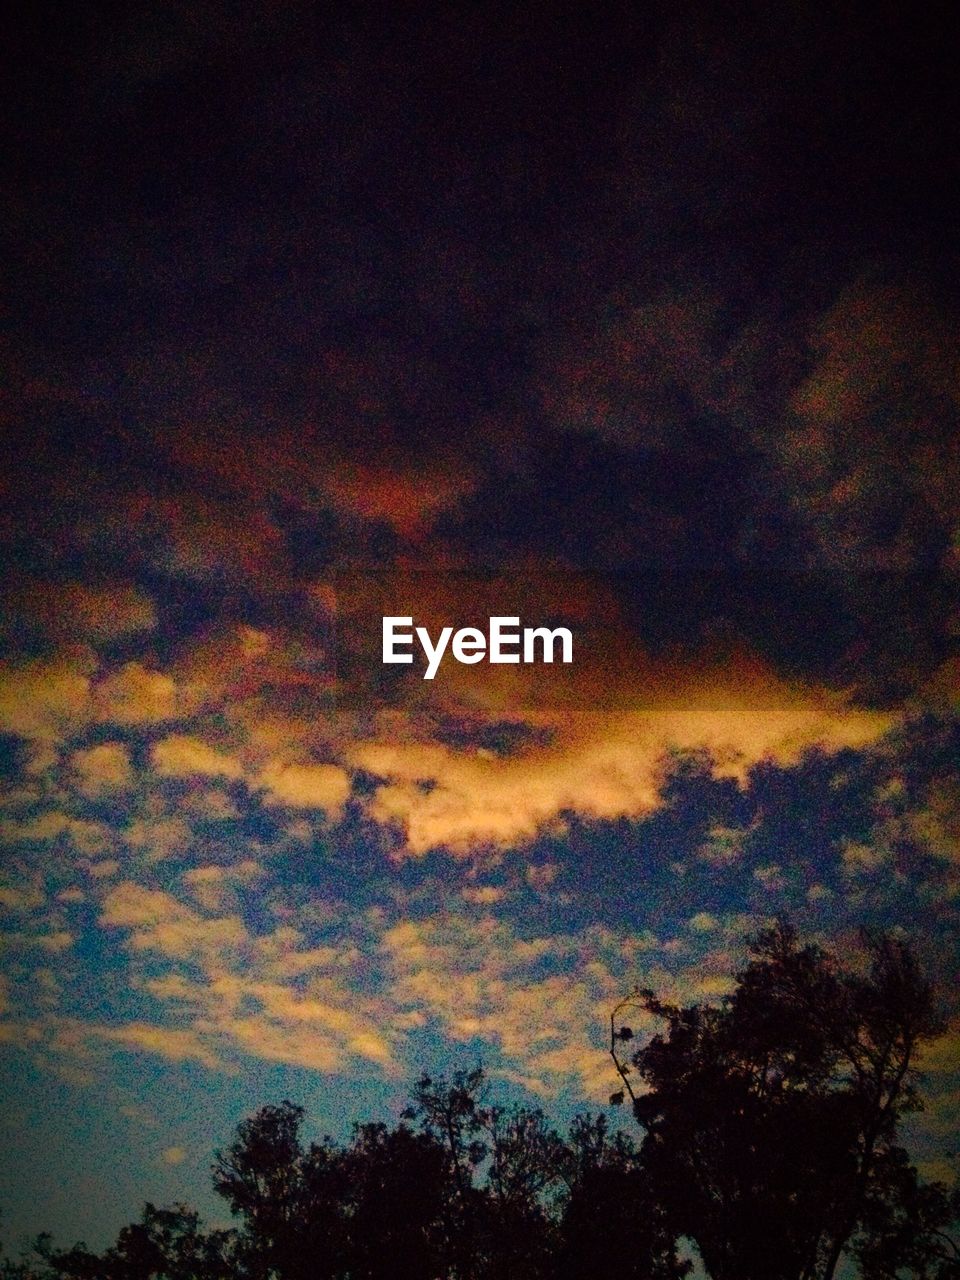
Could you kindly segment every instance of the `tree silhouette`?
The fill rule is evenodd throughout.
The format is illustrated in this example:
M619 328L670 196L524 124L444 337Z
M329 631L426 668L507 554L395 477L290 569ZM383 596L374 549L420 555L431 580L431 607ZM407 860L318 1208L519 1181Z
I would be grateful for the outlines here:
M338 1233L330 1212L336 1201L326 1194L310 1198L309 1190L315 1183L325 1186L332 1171L328 1150L322 1146L305 1153L299 1138L304 1109L285 1101L279 1106L265 1106L252 1117L241 1122L235 1140L226 1153L217 1153L213 1169L213 1186L243 1223L237 1243L238 1260L250 1280L263 1280L274 1274L292 1277L304 1275L307 1257L319 1276L336 1274L325 1269L332 1258L322 1261L313 1248L319 1238L323 1253L331 1254Z
M538 1109L492 1105L488 1099L488 1083L481 1068L457 1072L451 1084L422 1075L415 1088L413 1103L405 1115L419 1123L423 1131L445 1147L455 1193L450 1229L458 1275L488 1277L492 1280L529 1280L548 1275L555 1246L555 1208L550 1193L560 1187L565 1144Z
M359 1127L344 1162L349 1187L350 1229L350 1276L360 1280L394 1280L399 1258L410 1277L428 1279L441 1273L445 1246L444 1209L450 1194L443 1151L434 1141L403 1126L390 1130L384 1124L369 1124Z
M181 1205L160 1209L147 1202L139 1222L121 1229L116 1244L100 1255L91 1252L82 1243L62 1252L53 1249L45 1236L37 1242L37 1254L45 1265L43 1272L71 1280L186 1280L228 1280L237 1274L233 1264L230 1233L221 1231L205 1232L196 1213Z
M383 1124L357 1125L349 1148L342 1149L328 1139L304 1149L300 1139L303 1110L286 1101L278 1107L265 1107L239 1126L237 1137L226 1153L218 1154L214 1168L214 1185L242 1220L234 1252L243 1275L251 1280L330 1280L349 1276L351 1280L378 1280L395 1276L399 1255L411 1280L432 1280L442 1263L445 1211L452 1194L444 1148L428 1135L416 1133L403 1124L391 1131Z
M624 1133L611 1134L605 1115L576 1117L568 1140L565 1179L567 1189L555 1275L568 1280L592 1280L595 1276L614 1275L630 1280L681 1280L692 1267L679 1259L669 1219L642 1169L636 1145Z
M919 1280L960 1280L960 1248L950 1233L950 1228L960 1220L960 1187L949 1190L941 1183L922 1183L901 1150L893 1148L878 1163L875 1175L875 1186L866 1206L863 1229L853 1248L864 1280L899 1280L906 1275Z
M399 1124L358 1123L348 1144L303 1141L303 1109L289 1102L265 1106L239 1125L232 1144L214 1157L213 1182L237 1220L230 1231L206 1231L190 1209L145 1207L140 1221L125 1228L101 1255L79 1245L60 1251L42 1238L31 1261L0 1260L0 1280L392 1280L581 1280L613 1275L638 1280L681 1280L692 1268L679 1254L680 1241L692 1239L712 1280L834 1280L842 1257L866 1280L960 1280L960 1251L950 1232L960 1213L960 1191L921 1181L897 1138L900 1117L917 1106L917 1048L941 1029L931 992L906 945L882 936L869 942L870 964L857 969L817 946L801 944L794 930L782 923L758 936L730 995L717 1005L675 1006L641 990L619 1005L611 1022L611 1050L623 1084L610 1101L631 1100L642 1138L611 1131L607 1116L579 1115L563 1138L538 1108L494 1103L484 1070L457 1071L450 1080L421 1075ZM627 1009L664 1025L640 1048Z
M865 975L843 967L833 955L814 945L801 946L793 928L783 922L755 938L750 964L738 975L735 991L718 1006L673 1006L642 990L629 1003L665 1022L667 1027L632 1055L632 1074L621 1047L635 1038L632 1028L611 1026L611 1049L625 1088L610 1100L630 1095L637 1120L645 1130L640 1163L668 1213L675 1233L695 1240L709 1275L722 1280L831 1280L845 1251L872 1259L870 1239L883 1229L883 1205L893 1214L889 1169L906 1158L896 1143L899 1118L918 1104L915 1067L918 1047L941 1030L930 990L906 945L886 937L871 940L872 964Z

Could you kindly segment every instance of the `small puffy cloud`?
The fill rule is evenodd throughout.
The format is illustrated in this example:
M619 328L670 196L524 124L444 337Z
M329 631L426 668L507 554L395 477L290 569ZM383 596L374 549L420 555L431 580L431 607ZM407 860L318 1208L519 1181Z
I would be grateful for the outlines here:
M138 662L130 662L97 684L94 693L99 719L108 722L127 725L156 723L175 716L178 710L176 681L168 675L148 669Z
M92 798L128 787L132 778L132 772L129 751L122 743L110 742L75 752L70 762L77 779L77 788L85 796Z
M907 814L905 824L913 838L930 854L946 861L960 864L960 781L954 776L942 776L934 779L928 787L921 805Z
M105 859L100 861L90 863L86 869L88 874L94 879L106 879L118 873L120 869L120 863L115 859Z
M75 940L74 936L66 930L59 929L50 932L33 934L21 933L11 933L6 935L4 940L7 945L25 948L36 948L51 954L58 954L71 948Z
M64 661L38 662L20 664L0 663L0 730L41 742L56 742L88 721L91 713L91 681L88 671Z
M462 896L466 901L476 905L493 905L503 900L509 894L504 886L484 885L482 886L469 886L463 889Z
M719 927L719 922L716 917L706 911L696 913L686 922L689 929L695 932L700 933L712 932Z
M538 864L532 864L527 867L525 875L526 880L530 887L539 892L547 890L554 883L559 871L559 866L555 863L542 863Z
M246 859L232 866L209 865L201 866L185 871L182 878L184 882L193 885L208 883L220 883L229 879L246 880L252 879L260 874L261 870L258 864L250 859Z
M199 776L220 777L237 780L243 776L243 766L238 758L216 749L197 737L186 735L171 735L154 744L151 755L154 766L161 776L184 778Z
M43 892L37 884L27 885L0 884L0 908L11 913L29 912L42 905L45 900ZM5 834L5 829L0 825L0 834Z
M269 803L301 809L321 809L328 812L339 812L350 795L350 777L344 769L332 764L289 764L271 763L266 766L260 776L260 784L267 789Z
M25 821L7 820L0 822L0 837L9 842L47 843L64 837L82 854L90 856L105 852L112 847L113 839L111 830L102 823L77 818L60 811L49 810Z
M167 1166L176 1166L182 1164L187 1158L187 1151L182 1146L174 1145L164 1149L161 1154L161 1162Z
M756 868L753 873L754 879L768 892L779 892L785 887L786 883L782 868L774 863Z
M806 895L809 902L813 903L827 901L834 897L834 891L828 887L818 882L810 886Z
M888 851L881 846L867 844L860 842L849 840L844 842L842 850L842 858L845 869L851 873L872 871L883 865L888 859Z
M738 861L742 854L744 839L747 833L742 829L716 825L710 829L707 841L698 848L697 853L699 858L713 866L729 866Z
M192 1029L160 1026L137 1021L118 1027L96 1026L82 1027L80 1032L91 1037L113 1043L132 1052L153 1054L174 1062L195 1061L211 1069L218 1069L222 1065L220 1059L199 1034Z
M104 901L101 922L105 925L131 928L154 927L172 920L190 919L193 915L170 895L160 890L153 890L129 881L116 887Z
M197 819L211 821L228 821L240 817L240 811L231 797L224 791L217 787L212 787L203 791L191 794L185 802L190 814Z
M37 1042L41 1037L41 1033L38 1028L29 1025L25 1026L17 1021L0 1021L0 1045L21 1045L25 1042Z
M56 930L49 933L38 935L35 940L36 945L42 949L55 954L71 948L75 940L72 934L65 930Z
M121 1105L118 1109L120 1115L147 1129L154 1129L158 1127L157 1117L143 1105L129 1103Z
M193 833L189 824L179 817L136 818L120 833L133 850L143 853L152 862L181 854L188 849L193 839Z
M186 870L181 878L194 900L207 911L216 912L226 909L233 901L233 886L238 883L250 882L261 874L261 869L254 860L247 859L232 866L206 865Z

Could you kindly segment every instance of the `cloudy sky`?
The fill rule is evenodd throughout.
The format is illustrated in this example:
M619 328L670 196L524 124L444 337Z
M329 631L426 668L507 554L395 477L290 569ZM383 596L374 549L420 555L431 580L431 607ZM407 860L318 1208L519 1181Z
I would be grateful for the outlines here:
M484 1063L501 1083L560 1117L611 1092L603 1029L612 1004L636 981L683 999L718 999L742 959L744 935L779 913L852 955L863 925L904 930L949 992L960 952L960 665L956 653L960 510L956 124L950 31L920 30L898 6L747 6L735 25L721 9L660 3L554 6L548 21L515 4L372 8L169 3L29 7L11 41L3 110L2 440L0 689L3 1150L0 1192L6 1239L45 1228L100 1244L148 1200L208 1204L210 1153L256 1105L288 1096L307 1105L314 1131L343 1135L354 1117L395 1116L416 1073ZM409 614L433 633L503 614L573 630L571 666L442 666L435 680L380 661L380 617ZM945 1172L959 1098L956 1028L929 1052L931 1103L913 1133L926 1172Z

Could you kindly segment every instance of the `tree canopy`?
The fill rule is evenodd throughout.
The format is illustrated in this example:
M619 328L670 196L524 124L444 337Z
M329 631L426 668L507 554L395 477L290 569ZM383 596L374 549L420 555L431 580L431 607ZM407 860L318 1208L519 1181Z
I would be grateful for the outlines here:
M125 1228L101 1255L80 1244L62 1250L41 1238L30 1261L0 1261L4 1280L425 1280L580 1280L609 1274L643 1280L679 1280L691 1270L687 1246L692 1242L712 1280L834 1280L843 1259L866 1280L959 1280L960 1250L951 1232L960 1214L960 1191L921 1180L900 1140L900 1119L921 1105L917 1050L943 1028L932 991L907 944L885 936L869 940L867 964L845 963L782 923L758 936L729 996L714 1004L671 1005L649 990L636 990L611 1016L611 1052L622 1083L610 1103L631 1102L639 1137L611 1128L606 1114L577 1116L563 1136L540 1109L492 1101L491 1082L480 1067L445 1079L422 1075L398 1124L357 1123L349 1143L303 1141L304 1110L290 1101L265 1106L240 1124L231 1145L214 1156L213 1184L236 1220L229 1230L207 1230L189 1208L145 1206L140 1221Z
M750 962L737 976L735 990L718 1005L673 1006L642 989L615 1011L621 1016L630 1005L665 1025L625 1061L622 1046L633 1040L633 1029L611 1023L611 1049L625 1088L644 1133L639 1161L670 1217L673 1232L695 1241L708 1273L717 1280L832 1280L845 1252L879 1275L895 1275L894 1228L918 1197L946 1226L952 1213L948 1201L930 1188L925 1194L898 1138L900 1118L919 1107L917 1059L920 1046L943 1030L932 991L907 944L887 936L868 939L869 965L863 970L842 965L836 956L812 943L801 944L794 928L782 921L753 940ZM935 1247L930 1256L945 1275L955 1275L956 1261Z

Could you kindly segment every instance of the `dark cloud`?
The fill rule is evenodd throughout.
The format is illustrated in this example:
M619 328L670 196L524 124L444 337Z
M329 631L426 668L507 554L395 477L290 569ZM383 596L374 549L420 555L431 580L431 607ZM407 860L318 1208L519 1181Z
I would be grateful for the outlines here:
M551 24L498 12L397 21L173 7L77 20L54 41L27 30L12 126L7 235L25 270L10 284L8 544L24 564L108 576L119 561L163 578L239 584L259 576L269 594L344 555L389 563L414 543L439 560L508 565L524 554L558 557L585 571L622 573L640 635L653 646L731 634L792 668L887 699L920 682L944 658L953 580L956 391L948 354L958 332L952 301L938 280L947 250L937 230L950 206L945 70L937 39L894 11L835 14L829 23L758 9L733 27L714 16L614 7L601 17L570 7ZM38 111L42 72L57 84Z

